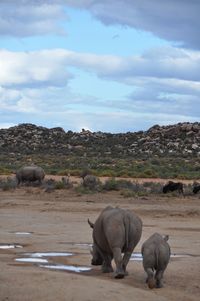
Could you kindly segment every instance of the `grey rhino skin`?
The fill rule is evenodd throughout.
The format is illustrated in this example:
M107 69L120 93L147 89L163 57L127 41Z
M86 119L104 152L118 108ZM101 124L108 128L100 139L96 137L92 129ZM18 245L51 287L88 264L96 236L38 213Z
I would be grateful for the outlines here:
M41 167L37 166L25 166L21 168L16 172L16 174L17 184L19 185L20 183L27 182L31 182L38 181L41 185L41 183L45 176L44 170Z
M144 269L147 274L147 281L148 287L152 289L152 288L156 287L158 288L162 287L162 280L164 272L169 262L170 256L170 248L168 242L167 244L168 237L169 239L168 235L164 236L163 236L158 233L155 233L147 239L143 244L142 247L143 265ZM156 271L154 276L154 270Z
M91 252L93 256L91 263L93 265L102 265L102 272L106 273L113 272L111 262L113 258L116 265L115 278L123 278L126 274L126 267L128 263L132 253L135 247L139 241L141 237L142 231L142 222L140 218L129 210L124 210L119 208L115 208L108 206L102 211L94 224L88 220L88 222L93 229L93 251ZM122 258L122 253L124 254Z

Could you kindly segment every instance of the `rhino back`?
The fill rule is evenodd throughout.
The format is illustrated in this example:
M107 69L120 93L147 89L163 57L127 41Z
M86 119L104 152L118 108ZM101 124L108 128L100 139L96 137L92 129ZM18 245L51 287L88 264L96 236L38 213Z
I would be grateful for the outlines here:
M165 268L169 261L170 257L170 248L168 244L159 233L155 233L148 239L143 243L142 248L143 264L144 268L151 267L149 268L161 269L165 269Z
M119 208L115 208L109 207L101 213L95 224L93 235L94 241L106 252L111 253L112 248L118 247L122 250L126 250L130 245L135 247L140 239L142 231L142 223L140 218L128 211Z
M35 166L26 166L19 169L16 174L17 178L28 180L41 179L43 179L45 175L44 171L41 167Z
M104 252L112 254L111 247L111 246L120 244L121 238L123 235L123 229L122 224L121 217L118 213L118 210L115 210L115 208L109 208L106 210L104 209L96 221L94 226L93 235L94 242L95 242Z
M167 242L163 241L164 242L160 243L158 250L158 266L161 268L159 269L164 269L167 265L169 261L170 257L170 248Z

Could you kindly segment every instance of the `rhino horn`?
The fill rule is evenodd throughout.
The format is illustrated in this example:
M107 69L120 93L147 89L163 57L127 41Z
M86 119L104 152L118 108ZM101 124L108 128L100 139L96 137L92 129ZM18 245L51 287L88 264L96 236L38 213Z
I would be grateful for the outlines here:
M88 219L88 223L92 229L93 227L94 229L94 224Z
M165 241L168 241L169 237L169 235L164 235L163 238Z

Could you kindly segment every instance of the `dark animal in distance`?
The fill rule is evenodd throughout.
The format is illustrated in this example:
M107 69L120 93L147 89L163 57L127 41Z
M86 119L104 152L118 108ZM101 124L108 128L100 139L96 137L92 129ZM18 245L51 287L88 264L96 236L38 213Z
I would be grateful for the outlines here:
M163 193L166 193L171 192L177 190L178 192L183 194L183 183L179 182L177 182L169 181L168 184L164 185L163 188Z
M38 181L40 185L41 184L43 179L44 179L45 175L44 171L41 167L33 165L29 166L25 166L19 169L16 173L17 184L20 185L18 184L26 182L28 183Z
M98 187L99 183L99 180L96 176L92 175L88 175L90 174L86 175L83 179L83 186L92 190Z
M147 274L147 278L146 282L147 282L149 288L151 288L151 289L155 287L159 288L162 287L162 282L163 274L169 262L170 256L170 248L168 242L167 244L168 237L169 239L168 235L164 236L163 236L158 233L155 233L147 239L143 244L142 247L143 265L144 269ZM155 275L154 273L155 270Z
M195 185L193 188L193 193L196 194L200 191L200 185Z
M119 208L115 208L108 206L102 211L94 224L88 220L89 225L93 228L93 239L92 258L91 265L102 265L102 273L114 272L111 263L113 257L116 267L115 275L114 273L115 278L123 278L126 274L126 267L128 263L132 253L135 247L139 241L141 237L142 231L142 222L140 218L135 214L128 210L124 210ZM122 258L122 253L124 254Z

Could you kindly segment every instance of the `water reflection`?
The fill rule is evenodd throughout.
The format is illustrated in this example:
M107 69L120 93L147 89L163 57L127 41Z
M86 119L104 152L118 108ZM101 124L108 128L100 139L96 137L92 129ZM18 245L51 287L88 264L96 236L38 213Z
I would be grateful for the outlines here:
M75 255L73 253L65 252L36 252L34 253L26 253L27 256L36 257L36 258L40 257L38 258L45 257L59 257L61 256L62 257Z
M78 266L68 265L64 265L58 264L52 265L48 264L50 265L40 265L40 267L45 268L57 270L61 270L70 271L78 273L88 271L92 269L90 267Z
M9 249L20 248L24 248L20 245L16 244L0 244L0 249Z
M14 260L18 262L29 263L48 263L48 260L47 259L37 258L18 258Z

